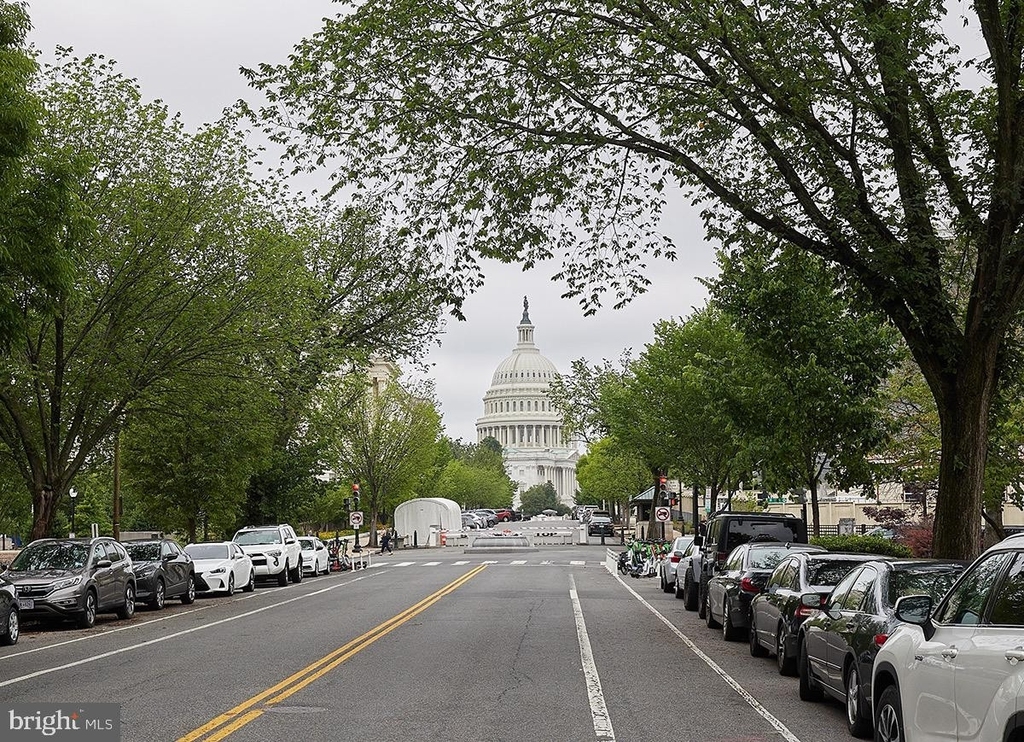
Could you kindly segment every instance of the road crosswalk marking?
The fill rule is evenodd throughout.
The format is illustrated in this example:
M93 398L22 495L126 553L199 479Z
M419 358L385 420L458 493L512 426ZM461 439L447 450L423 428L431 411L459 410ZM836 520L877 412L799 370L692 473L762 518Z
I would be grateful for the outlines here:
M572 566L585 566L586 562L584 561L577 560L573 560L568 563Z
M453 563L455 566L459 566L469 564L469 560L461 560Z
M514 560L510 562L513 565L524 565L528 562L525 560Z

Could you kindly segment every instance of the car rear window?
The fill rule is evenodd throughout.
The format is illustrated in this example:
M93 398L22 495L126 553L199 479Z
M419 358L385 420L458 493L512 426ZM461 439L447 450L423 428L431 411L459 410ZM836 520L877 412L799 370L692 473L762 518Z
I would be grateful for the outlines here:
M808 563L807 569L808 584L819 587L834 587L853 568L859 565L855 561L845 560L834 560Z
M792 552L783 547L777 548L750 548L748 552L748 559L747 568L754 570L772 570L787 556Z
M735 548L748 542L758 536L770 537L780 542L786 543L802 541L799 530L799 522L781 520L767 521L759 521L751 519L734 519L728 524L727 533L727 540L724 550L719 546L719 551L731 552Z
M889 604L893 606L898 598L910 595L930 595L935 602L942 598L965 567L962 565L948 565L941 568L937 568L896 570L890 575L888 595Z

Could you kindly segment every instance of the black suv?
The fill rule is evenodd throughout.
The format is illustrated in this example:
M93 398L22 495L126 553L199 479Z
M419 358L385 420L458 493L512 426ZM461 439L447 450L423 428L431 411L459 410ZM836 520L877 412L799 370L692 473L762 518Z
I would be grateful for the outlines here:
M726 511L713 514L706 524L704 535L695 537L694 543L700 546L701 551L698 608L699 618L706 618L707 587L709 579L723 567L730 552L738 546L753 541L776 541L784 543L807 543L807 531L805 521L788 514L740 512Z
M129 619L135 612L136 584L132 561L122 545L107 536L91 539L43 539L32 542L17 555L3 577L15 586L21 615L25 619L48 618L67 618L76 620L80 627L87 628L94 624L97 613L114 612L122 619Z
M187 605L195 602L196 582L192 558L180 548L176 542L170 539L150 539L124 542L123 545L132 559L136 581L136 600L148 603L151 608L159 610L163 608L167 598L180 598L181 602Z

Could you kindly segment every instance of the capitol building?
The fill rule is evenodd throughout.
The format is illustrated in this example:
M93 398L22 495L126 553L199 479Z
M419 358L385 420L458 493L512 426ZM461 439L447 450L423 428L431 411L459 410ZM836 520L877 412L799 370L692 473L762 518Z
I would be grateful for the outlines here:
M561 416L548 397L548 387L559 372L552 362L542 355L534 342L534 327L528 315L528 301L524 298L523 316L517 328L518 342L512 353L499 364L493 374L491 384L483 399L484 414L476 422L478 443L489 437L495 438L502 446L506 471L517 485L514 506L520 506L519 495L533 486L551 482L561 502L567 505L573 504L577 488L576 465L579 455L578 447L563 437Z

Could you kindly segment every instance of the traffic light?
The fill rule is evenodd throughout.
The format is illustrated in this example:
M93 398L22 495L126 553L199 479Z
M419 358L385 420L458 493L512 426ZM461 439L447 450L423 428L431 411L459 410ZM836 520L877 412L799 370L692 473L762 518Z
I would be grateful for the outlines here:
M667 478L666 476L659 476L659 490L660 502L664 503L668 501Z
M353 510L358 510L360 502L360 485L357 483L353 483L352 488L353 495L352 493Z

